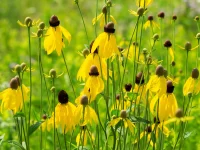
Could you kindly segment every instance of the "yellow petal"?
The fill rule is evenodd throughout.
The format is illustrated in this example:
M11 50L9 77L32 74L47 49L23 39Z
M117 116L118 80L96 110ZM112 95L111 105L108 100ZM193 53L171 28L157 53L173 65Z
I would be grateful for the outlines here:
M169 53L171 57L171 61L174 61L174 52L171 46L168 50L169 50Z
M95 25L95 24L99 19L103 17L104 19L103 15L104 17L103 13L100 13L98 16L92 19L92 24Z
M68 41L70 44L71 39L71 35L66 29L61 26L58 27L60 27L62 32L64 36Z
M154 113L154 108L156 103L158 99L158 95L157 93L151 101L150 106L150 110L153 115Z
M110 121L109 125L111 126L115 126L121 119L120 117L115 119L114 119Z

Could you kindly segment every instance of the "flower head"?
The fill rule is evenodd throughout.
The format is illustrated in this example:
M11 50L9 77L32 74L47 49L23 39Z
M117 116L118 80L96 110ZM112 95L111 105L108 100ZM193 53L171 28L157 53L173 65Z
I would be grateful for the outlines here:
M159 28L159 25L154 21L153 16L148 16L148 19L144 25L144 29L148 29L146 28L151 27L154 29L155 28Z
M1 112L6 109L7 110L12 110L14 114L22 109L24 100L27 100L28 98L27 94L29 93L29 89L24 85L23 84L21 88L20 85L20 81L18 77L15 77L11 79L10 84L10 88L7 89L1 92L0 93L0 99L2 100L1 105Z
M118 48L117 49L116 39L114 35L115 30L114 27L114 23L110 22L108 24L104 26L104 32L99 35L94 42L92 48L91 52L94 53L97 48L99 47L98 52L100 57L103 58L110 58L113 54L117 54L120 55Z
M62 49L65 45L63 41L63 36L67 39L70 44L71 39L71 35L70 34L66 29L61 26L60 25L60 21L59 21L57 16L53 15L50 19L51 20L49 22L50 26L47 31L44 41L44 44L45 52L46 50L48 55L52 53L55 49L57 53L60 57L61 51Z
M174 59L174 50L172 48L172 44L170 40L167 40L166 42L165 40L164 47L166 47L169 52L169 53L171 57L171 60L173 63Z

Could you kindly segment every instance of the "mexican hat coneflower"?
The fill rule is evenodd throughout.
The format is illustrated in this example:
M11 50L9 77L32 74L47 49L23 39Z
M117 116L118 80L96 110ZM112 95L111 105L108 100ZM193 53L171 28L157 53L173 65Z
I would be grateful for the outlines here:
M57 53L60 57L61 51L62 49L65 45L63 41L63 35L68 41L69 43L71 40L71 36L70 34L64 27L60 26L60 21L59 21L57 16L53 15L50 19L51 20L49 22L50 26L47 31L44 41L44 44L45 52L46 50L48 55L52 53L55 49Z
M167 89L166 93L162 95L159 99L156 111L156 114L158 111L158 116L160 121L164 121L168 119L168 117L174 117L177 109L178 109L178 106L175 95L173 94L174 88L172 81L168 80L170 81L167 81ZM155 106L158 99L159 98L155 96L152 100L150 104L150 109L153 114L155 114L154 110L153 110Z
M79 124L83 126L89 123L90 124L92 125L93 123L97 124L98 122L98 118L96 113L93 108L89 106L89 101L87 96L85 95L83 95L80 100L80 104L77 107L75 111L75 115L73 116L77 119L75 120L77 125L78 124Z
M153 16L148 16L148 19L144 25L144 29L147 29L149 27L150 28L151 26L154 30L154 28L159 28L159 25L154 21Z
M186 96L190 93L197 95L200 91L200 80L198 79L199 75L199 70L196 68L195 67L192 71L192 72L191 76L187 79L183 87L183 92L184 96Z
M20 79L17 77L15 77L11 79L10 84L10 88L3 90L5 91L0 92L0 100L2 100L1 105L1 112L3 112L5 110L12 110L14 114L19 111L22 110L23 104L24 101L28 99L27 93L28 95L29 91L29 88L28 88L24 85L23 84L21 88L20 85Z
M115 30L114 27L114 23L110 22L108 24L104 26L104 32L99 35L94 42L92 48L91 52L93 53L99 46L98 52L100 57L103 58L110 58L113 54L117 54L120 55L116 42L116 39L114 34Z

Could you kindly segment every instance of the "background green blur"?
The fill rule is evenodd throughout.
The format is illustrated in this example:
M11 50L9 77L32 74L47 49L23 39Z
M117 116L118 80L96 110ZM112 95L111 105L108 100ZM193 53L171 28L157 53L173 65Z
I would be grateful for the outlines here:
M9 86L10 79L16 75L12 70L15 65L24 62L28 65L29 59L27 29L22 27L17 24L17 20L24 22L24 18L28 16L35 20L39 19L48 25L49 18L54 14L58 16L62 26L66 28L71 33L72 37L71 43L68 45L67 41L65 41L66 46L64 52L77 95L78 95L82 88L81 83L76 80L76 75L79 68L84 59L85 58L78 54L89 44L87 40L84 28L79 11L73 0L42 0L38 1L26 0L0 0L0 57L0 91L2 91ZM161 11L165 12L165 17L163 21L163 42L168 39L172 41L173 35L172 16L177 15L177 20L175 23L175 57L176 64L175 71L178 76L181 69L184 73L186 54L177 45L183 46L187 41L191 42L193 47L197 45L197 39L194 38L198 32L198 29L194 17L200 14L200 0L155 0L149 7L146 13L146 18L150 15L154 15L154 19L158 24L159 22L157 15ZM134 0L113 0L113 6L111 9L111 13L117 21L116 32L117 43L123 40L129 41L137 18L129 14L128 10L132 9L136 11L137 7ZM42 51L42 59L44 67L44 71L47 75L51 68L56 69L58 74L65 73L56 82L57 91L64 89L68 92L72 102L74 102L73 95L62 57L63 56L58 57L55 51L50 55L47 56L43 48ZM79 4L83 15L90 42L96 38L95 28L92 24L92 20L96 15L96 8L98 5L98 14L100 14L105 2L104 0L99 0L98 3L94 0L79 0ZM39 80L38 57L38 38L32 38L31 41L32 47L33 77L33 104L34 114L38 117L37 113L40 102L38 90L40 86ZM196 118L193 122L188 125L187 132L189 136L185 141L185 149L198 149L200 144L199 140L200 136L199 132L200 130L199 109L197 106L192 113ZM12 139L16 139L17 134L14 128L13 120L9 114L0 114L0 136L5 134L5 140ZM142 41L142 48L150 49L149 41L151 37L150 29L144 30L144 35ZM175 93L178 99L182 100L182 89L184 77L180 77L180 84L176 86ZM161 46L159 41L156 46L157 48L156 53L158 60L162 59L162 55L166 49ZM195 53L191 52L189 55L189 73L195 65ZM29 85L29 73L24 73L24 84ZM5 142L0 149L10 149L8 145ZM99 21L97 24L97 35L103 31L99 27ZM32 141L37 140L38 136L37 134L32 136ZM37 32L37 28L31 28L31 32ZM48 87L51 87L51 83L47 78ZM160 30L156 30L156 33L160 34ZM33 147L37 148L37 142Z

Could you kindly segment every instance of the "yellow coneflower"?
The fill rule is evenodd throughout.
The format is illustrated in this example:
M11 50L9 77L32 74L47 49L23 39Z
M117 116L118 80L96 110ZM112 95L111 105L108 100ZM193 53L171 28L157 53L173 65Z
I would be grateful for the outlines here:
M199 70L196 68L195 67L192 71L192 72L191 76L187 79L183 87L183 92L184 96L186 96L190 93L197 95L200 91L200 80L198 79L199 75Z
M102 79L100 78L98 68L94 65L93 64L90 68L89 76L85 84L83 91L84 94L89 95L91 96L88 96L90 100L90 102L94 100L95 100L96 96L103 91L104 87L104 83Z
M119 110L124 110L122 109L126 110L131 106L131 102L127 99L125 99L123 100L125 101L121 100L119 93L116 97L116 102L112 105L111 110L111 111L116 109Z
M171 44L170 40L166 40L164 44L164 47L166 47L171 57L171 62L175 61L174 60L174 50L172 48L172 42Z
M102 73L102 77L103 75L104 79L107 79L107 65L105 59L99 57L98 55L98 51L97 49L94 53L90 53L86 58L80 67L80 69L78 71L77 76L77 80L81 80L85 81L89 76L88 72L90 71L90 67L93 65L95 65L98 69L100 71L99 73L101 77L101 71Z
M189 121L194 119L194 117L190 116L184 117L184 113L183 113L182 109L177 109L175 115L175 117L168 119L170 120L165 121L167 125L168 124L174 122L176 122L178 125L180 122L184 122Z
M182 50L186 50L187 52L192 51L198 48L198 45L192 48L192 46L190 42L186 42L184 47L180 46L178 47L182 49Z
M24 24L18 20L17 22L20 26L25 27L29 27L36 26L38 24L39 20L35 21L30 18L31 17L26 17L24 21Z
M158 24L153 20L153 16L148 16L148 20L147 21L144 25L144 29L148 29L146 28L151 27L154 29L154 28L158 28L159 29L160 28Z
M168 117L174 117L177 109L178 109L178 105L176 99L176 98L173 93L174 87L172 81L168 80L170 81L167 81L167 89L166 93L162 95L159 99L158 106L156 112L157 113L158 111L158 116L160 121L164 121L168 119ZM154 114L154 110L153 110L158 99L159 98L155 96L152 100L150 104L150 109L153 114Z
M50 130L54 125L54 116L55 118L55 122L56 128L60 127L62 128L62 132L65 133L73 129L75 125L74 112L76 108L70 101L69 103L68 94L63 90L61 90L58 95L58 100L59 102L55 108L55 115L53 112L51 118L46 120L47 121L43 123L44 130L47 123L47 130Z
M164 76L164 68L160 65L158 65L156 69L156 75L151 76L150 79L147 84L146 89L147 90L151 91L149 92L157 93L157 94L159 98L165 93L166 93L167 87L166 82L166 78Z
M154 0L136 0L136 4L138 7L142 7L145 8L150 5L153 1Z
M78 124L79 124L83 126L89 123L91 124L93 123L97 124L98 122L98 118L96 113L93 108L89 106L89 101L87 96L85 95L83 95L80 100L80 104L77 107L75 111L75 115L73 116L77 119L75 120L77 125Z
M107 6L104 6L102 9L102 13L100 13L97 17L93 18L92 22L93 24L94 26L99 19L100 21L100 27L103 28L105 24L105 17L107 17ZM113 16L111 14L110 17L111 21L115 24L117 24L117 23Z
M120 115L120 117L114 118L114 119L110 121L109 125L114 127L116 125L121 121L122 121L125 128L127 128L127 126L132 133L134 132L135 125L128 119L128 118L126 110L121 110Z
M10 88L7 89L1 92L0 93L0 100L2 100L1 105L1 112L3 112L5 110L12 110L14 114L19 111L22 110L24 100L27 100L28 98L27 94L29 93L29 88L28 88L24 85L23 84L21 88L20 85L20 81L18 77L15 77L11 79L10 84Z
M60 26L60 21L59 21L57 16L53 15L50 19L49 23L50 25L50 26L47 31L44 41L44 44L45 52L46 50L48 55L52 53L55 49L57 53L60 57L61 51L62 49L65 45L63 41L63 34L64 36L68 41L69 43L71 40L71 36L70 34L64 27Z
M115 30L114 27L114 23L110 22L108 24L104 26L104 32L99 35L94 42L92 48L91 52L93 53L97 48L98 47L99 47L98 52L100 57L103 58L110 58L113 54L117 54L120 55L116 42L116 39L114 35Z
M87 145L88 137L92 137L91 138L90 140L94 141L95 140L94 136L91 132L87 130L87 126L80 126L81 130L80 133L76 136L76 140L77 146L81 144L82 141L81 141L83 138L83 144L81 145L86 146Z

